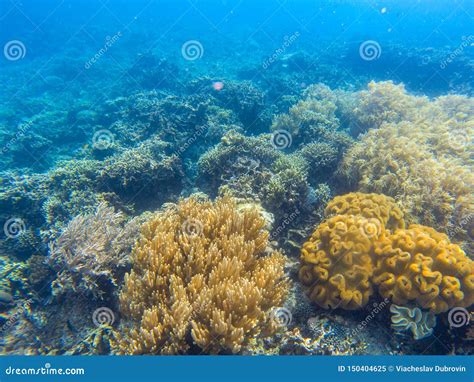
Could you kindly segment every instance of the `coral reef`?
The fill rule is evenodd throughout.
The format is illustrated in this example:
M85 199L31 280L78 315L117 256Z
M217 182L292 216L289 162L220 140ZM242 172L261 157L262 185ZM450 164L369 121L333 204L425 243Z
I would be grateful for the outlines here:
M127 223L122 213L116 211L104 203L100 203L93 214L79 215L71 220L59 237L54 241L50 243L50 254L48 260L49 265L57 272L57 277L51 284L53 295L58 296L63 294L80 293L90 295L101 300L110 288L117 285L117 280L120 274L124 274L130 262L129 253L138 235L140 225L137 217Z
M404 215L402 211L396 203L394 199L381 194L348 193L348 194L337 196L327 204L324 215L328 217L336 215L352 215L361 216L367 219L376 219L388 229L392 230L405 227Z
M330 178L336 169L341 155L337 147L331 144L323 142L319 142L315 143L310 143L305 145L292 156L295 160L302 158L306 172L308 173L308 182L312 185L316 185L325 181Z
M224 108L233 110L242 124L245 130L253 134L262 132L269 123L270 117L265 111L265 95L261 90L256 87L249 81L226 81L222 90L215 93L215 97L220 101L219 105Z
M436 325L436 317L433 313L422 311L419 307L411 308L393 304L389 307L392 314L391 320L392 324L391 325L394 330L400 332L407 331L411 331L414 339L419 340L431 336Z
M407 120L411 121L415 119L419 110L428 106L429 102L428 97L416 97L408 94L403 84L396 85L391 81L385 81L379 82L371 81L368 85L366 90L361 91L353 95L355 99L355 107L352 111L350 124L351 134L356 136L372 128L378 128L384 123L396 123Z
M337 197L329 203L326 212L331 216L320 224L301 250L301 267L298 276L308 292L309 298L323 308L359 309L365 305L376 287L382 297L389 298L396 304L406 305L412 302L436 314L442 313L453 307L468 307L474 303L474 263L462 250L459 246L450 242L447 236L429 227L418 225L411 225L406 229L397 227L404 227L403 215L392 199L381 195L356 193ZM352 214L336 214L340 212Z
M100 202L106 202L130 215L154 207L176 197L181 192L183 173L181 160L175 155L165 155L166 145L160 141L149 141L136 148L126 150L104 161L90 160L80 160L59 162L56 167L44 174L31 176L8 173L0 182L0 217L5 221L13 217L20 219L24 224L24 228L16 238L11 240L2 240L1 244L7 250L21 256L29 256L37 251L46 254L47 250L45 243L55 239L71 219L80 214L93 213ZM18 216L18 211L22 211L22 215Z
M372 284L369 280L372 274L372 261L370 255L373 250L373 243L365 233L364 225L366 224L366 219L348 215L341 215L333 217L322 223L304 245L301 251L302 265L299 272L299 278L308 291L309 298L320 306L327 309L334 309L339 307L350 310L359 309L365 305L373 292Z
M332 92L328 87L322 84L308 86L303 95L305 98L290 108L288 114L283 114L279 115L275 118L271 127L272 131L285 131L289 133L291 137L291 148L301 148L301 145L318 142L332 145L339 151L346 149L351 143L351 139L345 132L338 130L340 126L340 122L336 115L337 108L336 103L336 93Z
M346 152L340 168L341 181L362 192L375 192L391 196L404 206L407 222L427 225L449 234L452 240L464 246L467 252L471 252L473 244L472 236L467 222L474 213L474 201L473 196L474 182L472 157L474 137L474 99L461 96L444 96L430 101L425 98L408 95L401 86L396 86L390 83L370 84L371 91L365 96L368 110L382 108L386 112L370 114L378 121L363 122L371 126L366 135ZM362 108L361 114L367 115L366 108ZM378 102L382 103L378 106L373 106Z
M47 263L47 257L41 255L35 254L28 259L27 264L27 269L28 282L32 289L36 292L41 295L49 295L51 287L51 281L56 277L53 270Z
M126 203L133 203L140 210L145 207L152 208L162 203L164 199L178 192L181 188L181 180L183 176L181 160L177 156L173 155L169 156L163 155L160 142L156 144L145 143L136 148L130 149L105 161L99 171L98 180L100 188L105 191L113 192Z
M384 297L390 298L395 304L406 305L411 302L436 314L444 312L453 307L468 307L474 303L474 261L470 260L458 245L450 243L446 235L440 233L431 228L418 225L410 225L408 229L398 230L391 234L386 232L376 243L375 248L373 281L378 287L379 293Z
M115 344L117 353L134 354L172 354L186 352L195 344L205 353L238 352L255 336L266 336L278 329L269 312L283 303L288 290L288 283L284 275L284 257L277 252L266 253L268 233L262 230L266 222L256 211L248 209L238 212L232 199L225 197L214 202L200 202L194 198L183 200L176 206L159 213L143 226L141 238L132 251L132 271L126 275L120 298L120 309L127 323Z
M295 160L284 155L271 144L271 135L261 135L257 137L246 137L238 133L232 132L225 135L220 143L201 157L198 163L198 175L199 183L213 195L227 192L238 198L251 198L261 203L264 208L275 215L275 221L279 224L285 211L303 210L309 191L304 163L300 160Z

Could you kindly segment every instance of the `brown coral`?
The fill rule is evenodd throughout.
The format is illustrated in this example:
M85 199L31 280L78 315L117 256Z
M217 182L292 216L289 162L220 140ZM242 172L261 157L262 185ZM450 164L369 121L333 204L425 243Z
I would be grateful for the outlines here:
M190 347L192 342L208 353L239 352L252 337L271 334L277 327L269 312L283 303L288 291L288 282L284 276L285 259L279 252L273 252L266 255L268 234L263 228L266 223L256 210L238 211L233 200L225 196L214 203L190 198L181 202L174 208L169 208L158 214L143 226L141 238L133 250L133 269L126 277L120 297L121 311L131 324L115 345L118 353L133 354L166 354L185 353Z
M434 313L444 312L453 307L466 307L474 304L474 264L457 245L450 243L446 235L440 233L431 228L418 225L411 225L407 230L396 230L393 234L386 233L375 245L374 268L373 282L379 287L380 294L384 297L391 298L395 304L406 305L410 302L415 302L423 308L428 309Z

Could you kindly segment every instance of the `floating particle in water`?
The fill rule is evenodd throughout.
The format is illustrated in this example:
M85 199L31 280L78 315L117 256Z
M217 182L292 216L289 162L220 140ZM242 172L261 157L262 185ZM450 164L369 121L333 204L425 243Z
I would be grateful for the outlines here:
M214 82L212 86L215 89L213 90L219 91L223 89L224 85L224 83L220 81L216 81L218 82Z
M380 12L383 14L387 12L387 8L385 7L383 7Z

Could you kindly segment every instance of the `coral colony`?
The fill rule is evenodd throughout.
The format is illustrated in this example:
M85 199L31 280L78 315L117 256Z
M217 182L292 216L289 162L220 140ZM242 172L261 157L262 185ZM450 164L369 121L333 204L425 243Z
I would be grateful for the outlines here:
M127 28L113 32L100 49L81 52L82 42L74 40L26 90L19 84L25 73L37 67L33 43L25 43L24 57L13 57L0 72L6 95L1 95L0 130L2 161L0 165L0 324L2 353L44 355L81 354L139 355L200 354L331 354L473 354L473 330L469 327L474 301L474 104L471 75L463 51L430 51L369 40L351 50L345 44L309 53L303 28L286 35L277 51L265 55L261 44L251 39L238 49L222 43L217 32L212 40L167 38L155 50L147 51ZM434 67L449 81L431 82L423 76ZM408 57L411 72L387 75L403 64L400 57ZM340 67L326 55L344 56ZM111 64L118 61L126 74Z

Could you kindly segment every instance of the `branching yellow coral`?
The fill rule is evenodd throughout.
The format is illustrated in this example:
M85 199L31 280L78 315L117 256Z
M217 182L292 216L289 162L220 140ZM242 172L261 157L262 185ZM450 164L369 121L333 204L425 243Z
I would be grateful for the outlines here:
M205 353L239 352L251 338L261 335L265 336L274 332L277 326L269 312L283 303L288 291L288 282L284 275L285 257L277 252L267 253L268 232L264 231L265 221L255 209L238 211L232 198L224 197L213 203L190 198L158 214L143 226L141 238L132 253L133 269L126 277L120 297L121 311L130 324L125 326L125 332L115 344L118 353L133 354L173 354L186 352L192 344L199 346Z
M329 203L326 209L326 216L333 216L322 222L302 248L299 278L307 289L310 299L324 308L358 309L366 304L375 286L383 297L392 299L395 304L404 305L414 303L436 314L444 312L453 307L466 307L474 304L474 262L468 258L459 246L450 242L447 236L429 227L418 225L411 225L408 229L400 228L405 226L403 215L392 199L381 195L356 193L337 197Z
M415 302L423 308L428 309L434 313L444 312L453 307L466 307L474 304L474 262L470 260L458 246L450 243L446 235L440 233L431 228L418 225L411 225L407 230L396 230L393 234L386 234L376 242L374 256L375 263L373 281L379 288L380 294L384 297L391 298L395 304L405 305L410 302Z

